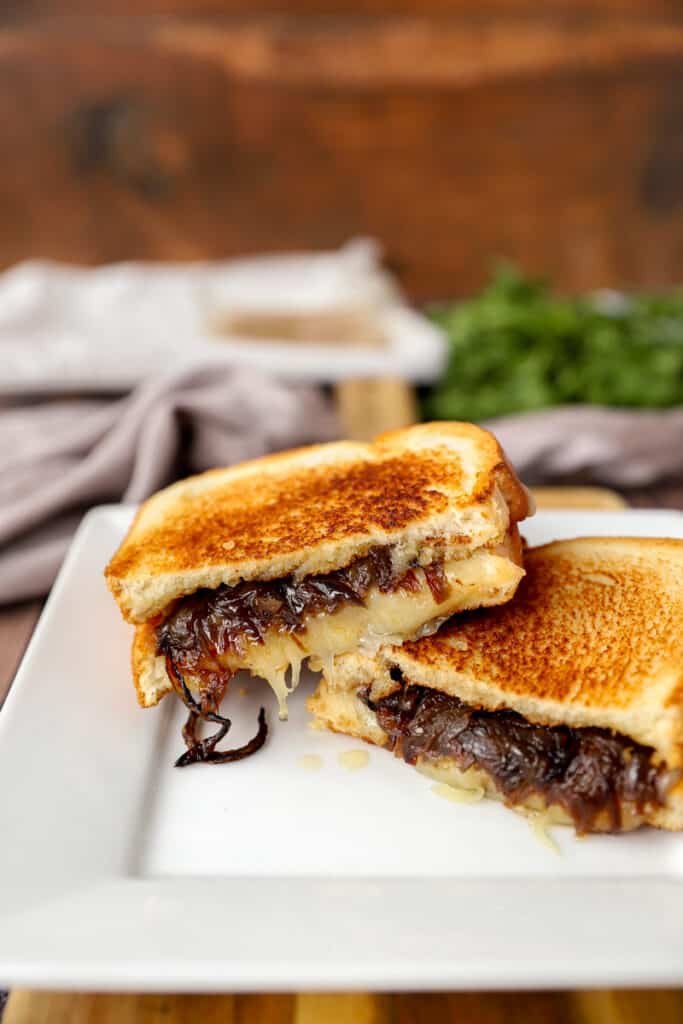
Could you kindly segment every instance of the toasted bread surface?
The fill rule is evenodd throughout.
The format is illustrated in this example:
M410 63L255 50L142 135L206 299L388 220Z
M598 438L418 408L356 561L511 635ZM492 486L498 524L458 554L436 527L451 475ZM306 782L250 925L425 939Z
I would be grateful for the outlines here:
M384 434L372 444L342 442L291 451L186 479L156 494L141 507L128 534L106 570L107 581L126 619L139 624L163 611L174 599L201 588L235 584L242 579L275 579L291 573L303 575L341 568L376 544L394 544L405 559L413 557L426 545L439 544L451 558L502 538L509 524L529 514L529 499L492 434L470 424L437 422Z
M150 707L156 705L166 693L171 692L173 687L167 672L164 658L158 654L156 629L152 623L146 623L136 627L131 652L131 663L133 679L139 703L143 707Z
M671 766L683 764L683 540L596 537L557 542L526 551L526 574L512 603L455 617L433 636L383 651L384 665L400 667L406 679L456 696L470 703L490 709L510 707L536 723L608 727L655 749Z

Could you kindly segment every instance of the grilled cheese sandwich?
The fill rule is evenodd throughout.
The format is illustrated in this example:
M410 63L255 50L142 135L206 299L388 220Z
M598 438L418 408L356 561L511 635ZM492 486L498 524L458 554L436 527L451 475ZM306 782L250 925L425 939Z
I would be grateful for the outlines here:
M386 645L372 658L356 653L338 659L308 704L318 724L386 747L439 781L492 796L517 809L541 811L554 821L573 825L579 831L627 831L644 824L683 829L683 541L633 538L586 538L551 544L525 552L526 575L514 599L506 605L454 617L434 635L402 646Z
M183 481L154 496L142 508L105 574L124 616L137 625L133 649L133 673L140 703L149 707L175 688L197 719L209 715L224 728L218 707L231 677L242 668L266 679L276 693L281 717L286 717L286 696L297 683L301 663L308 658L313 667L330 666L337 655L356 650L372 652L381 644L416 638L434 629L453 612L510 600L524 572L517 523L531 511L527 495L491 434L469 424L428 424L387 434L370 444L337 443L281 454ZM198 759L214 758L215 748L196 749ZM193 726L185 735L195 748Z

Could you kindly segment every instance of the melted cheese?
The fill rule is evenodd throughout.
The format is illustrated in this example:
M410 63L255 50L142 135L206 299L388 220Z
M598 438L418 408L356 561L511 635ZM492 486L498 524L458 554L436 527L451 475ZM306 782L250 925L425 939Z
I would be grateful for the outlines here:
M429 777L447 781L437 781L430 788L435 795L454 803L477 803L486 796L494 797L498 795L483 771L474 767L463 771L445 760L435 764L423 759L418 764L418 770ZM526 818L535 837L556 855L560 855L561 851L556 841L548 830L551 825L560 823L550 809L536 810L530 808L528 800L526 804L522 804L513 808Z
M486 796L495 796L496 792L492 782L486 773L481 769L475 766L465 769L459 768L452 759L444 758L437 760L426 758L419 758L416 764L417 771L429 778L436 780L436 786L432 787L433 791L439 795L444 795L443 787L467 794L474 794L470 798L470 802L475 802Z
M446 783L437 782L432 785L431 790L434 794L450 802L461 803L472 803L479 802L484 796L484 792L483 788L478 788L466 789L461 787L457 787Z
M491 777L482 769L474 765L465 770L459 768L453 759L445 758L434 760L419 757L416 768L424 775L446 785L467 790L483 790L485 796L503 802L504 798L497 789ZM528 819L532 829L549 848L556 845L551 835L541 835L550 826L574 826L573 820L567 811L559 804L547 804L543 795L539 793L530 793L520 802L505 805ZM625 801L621 803L622 821L621 831L629 831L638 827L647 821L646 817L638 811L633 803ZM611 823L608 813L603 810L593 823L591 831L611 831ZM336 727L333 720L332 728Z
M370 590L363 604L345 604L332 613L323 613L306 617L303 628L294 634L270 633L263 643L249 645L241 656L229 651L219 659L224 666L234 671L244 669L268 682L277 696L281 720L287 717L286 697L297 686L302 662L308 657L313 670L324 669L329 682L334 683L334 657L353 651L373 655L382 643L399 643L433 629L455 611L497 602L501 588L512 588L523 573L510 559L482 552L469 558L446 563L443 569L451 591L443 602L436 602L421 570L415 570L421 587L415 592L399 590L384 594L377 587Z
M556 823L553 820L552 816L546 813L534 811L526 811L526 815L533 834L541 843L557 855L561 855L560 848L555 840L548 830L549 826Z
M365 750L357 749L355 750L340 752L336 758L341 767L349 771L357 771L367 766L369 762L369 753Z

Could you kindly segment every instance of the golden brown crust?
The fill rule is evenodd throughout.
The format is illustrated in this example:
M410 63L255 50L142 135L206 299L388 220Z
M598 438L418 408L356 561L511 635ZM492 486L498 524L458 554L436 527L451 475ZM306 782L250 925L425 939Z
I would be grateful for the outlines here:
M128 534L106 570L107 581L126 618L140 623L165 608L171 600L204 586L211 587L253 578L276 578L292 572L322 572L345 565L376 543L407 542L418 548L430 535L445 539L448 546L466 551L501 538L510 523L528 514L528 498L493 435L469 423L425 424L380 436L373 445L345 442L287 452L189 478L155 495L142 506Z
M138 626L135 630L131 653L131 663L133 679L139 703L142 707L150 707L156 705L166 693L171 692L173 688L167 674L163 658L157 656L156 624L152 622Z
M399 666L407 678L489 708L512 707L531 720L549 724L596 725L614 729L655 748L670 765L683 764L683 540L585 538L559 542L528 550L524 559L527 572L512 603L455 617L434 636L383 652L387 662Z

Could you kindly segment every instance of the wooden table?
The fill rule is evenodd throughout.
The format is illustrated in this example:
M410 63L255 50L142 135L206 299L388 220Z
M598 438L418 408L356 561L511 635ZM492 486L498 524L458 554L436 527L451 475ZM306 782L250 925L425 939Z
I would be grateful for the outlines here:
M554 1022L565 1024L636 1024L641 1021L656 1024L679 1024L683 1019L683 995L675 990L524 993L487 993L374 995L369 993L208 996L184 995L118 995L15 991L10 996L1 1024L340 1024L499 1024L528 1024ZM35 602L0 611L0 699L4 698L19 659L39 613L41 603ZM539 507L618 507L624 503L613 492L582 488L537 490ZM663 492L663 504L683 506L679 488ZM647 503L645 494L639 496L639 504Z
M354 236L377 236L408 295L417 300L472 293L502 256L546 275L570 292L618 283L649 286L679 283L683 270L683 193L680 116L683 16L677 0L556 0L546 4L508 0L5 0L0 6L0 264L37 256L91 264L123 259L189 260L334 245Z

